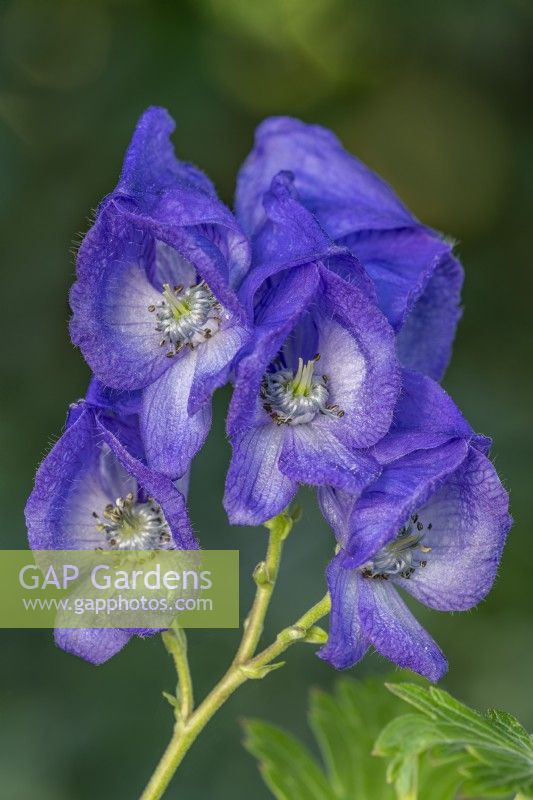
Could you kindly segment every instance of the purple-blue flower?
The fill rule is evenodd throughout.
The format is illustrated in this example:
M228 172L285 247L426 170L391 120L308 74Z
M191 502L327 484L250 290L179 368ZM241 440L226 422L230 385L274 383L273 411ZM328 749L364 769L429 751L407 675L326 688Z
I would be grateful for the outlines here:
M237 363L233 395L228 416L228 432L232 442L233 454L227 478L224 505L232 523L258 525L283 510L294 497L299 484L328 485L355 493L379 474L379 464L367 450L388 431L399 387L393 332L377 305L371 283L353 255L347 249L334 245L309 211L298 202L288 173L277 176L263 199L267 218L253 239L253 267L242 286L241 297L250 314L255 313L254 337Z
M198 545L192 531L182 491L168 478L159 474L146 465L135 409L136 401L135 395L124 395L105 389L93 381L88 391L88 400L79 401L71 407L64 432L38 469L33 490L28 500L25 511L30 548L37 550L102 549L106 550L141 549L196 549ZM57 644L64 649L96 664L102 663L121 649L132 635L131 631L115 629L56 629L55 636ZM119 408L125 415L116 414ZM183 481L178 485L185 490Z
M448 669L444 654L407 608L397 590L404 590L428 607L444 611L469 610L487 595L494 581L511 519L508 512L508 496L486 454L491 442L484 437L476 436L446 393L429 378L406 371L391 433L371 450L382 469L380 476L356 496L333 489L320 489L321 508L336 534L341 549L329 566L327 575L332 601L329 641L319 655L339 669L356 664L370 647L400 666L409 668L436 682Z
M460 316L460 296L463 278L462 267L453 254L451 245L432 230L420 224L384 181L346 151L331 131L287 117L276 117L265 120L257 129L254 148L240 171L236 197L237 218L250 237L265 221L262 198L274 175L283 170L289 170L295 175L295 186L302 202L316 217L326 232L336 243L348 246L361 262L374 283L381 308L398 334L397 349L403 366L425 373L438 380L442 377L449 360L457 323Z
M143 390L140 412L140 424L149 465L173 478L181 476L204 441L211 422L210 398L214 390L226 382L233 359L248 339L248 322L235 290L249 267L249 245L231 213L218 199L210 182L198 169L176 160L169 138L175 125L165 110L151 107L140 119L125 158L123 169L116 189L100 204L94 224L84 239L78 255L77 280L71 291L71 335L99 380L107 386L119 390Z

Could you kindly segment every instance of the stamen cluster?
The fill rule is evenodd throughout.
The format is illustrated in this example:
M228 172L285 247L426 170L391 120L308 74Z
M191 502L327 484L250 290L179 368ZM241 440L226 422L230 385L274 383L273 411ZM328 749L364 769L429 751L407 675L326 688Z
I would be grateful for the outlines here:
M124 550L151 549L169 548L172 541L170 529L158 504L150 497L147 502L138 502L130 492L126 497L118 497L115 502L107 505L103 512L103 520L95 511L92 516L98 520L96 527L105 535L106 544L109 549Z
M159 346L170 345L171 349L167 353L167 357L172 358L187 346L194 348L211 338L219 329L221 320L221 307L206 283L202 281L185 289L180 285L172 287L168 284L163 284L162 300L156 305L149 306L149 311L156 312L157 323L156 330L164 335Z
M329 379L326 375L314 376L315 366L320 357L318 353L314 358L304 364L303 359L299 358L297 371L295 375L292 370L284 369L265 374L261 386L261 396L264 408L278 425L285 424L302 424L312 421L317 414L322 414L342 417L345 413L337 406L328 404L329 392L328 385Z
M378 551L374 558L361 568L362 575L366 578L381 579L386 580L390 577L396 576L408 579L412 576L418 567L424 568L427 564L427 560L419 556L430 553L432 549L422 543L426 532L418 514L413 514L408 524L402 528L395 538ZM432 524L428 523L427 530L431 530Z

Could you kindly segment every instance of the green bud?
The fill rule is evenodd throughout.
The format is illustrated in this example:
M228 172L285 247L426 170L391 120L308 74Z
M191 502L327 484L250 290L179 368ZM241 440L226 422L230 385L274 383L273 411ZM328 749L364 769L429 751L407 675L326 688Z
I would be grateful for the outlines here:
M307 643L318 644L325 644L328 640L328 633L323 629L319 626L315 625L308 630L306 635L303 641Z
M262 666L242 665L241 669L244 675L250 679L262 679L271 672L284 666L285 662L277 662Z
M163 690L162 695L167 702L175 709L177 709L178 705L178 700L176 696L168 692L164 691Z
M267 585L271 583L270 577L266 563L262 560L255 568L253 572L253 578L255 582L258 586L263 586Z

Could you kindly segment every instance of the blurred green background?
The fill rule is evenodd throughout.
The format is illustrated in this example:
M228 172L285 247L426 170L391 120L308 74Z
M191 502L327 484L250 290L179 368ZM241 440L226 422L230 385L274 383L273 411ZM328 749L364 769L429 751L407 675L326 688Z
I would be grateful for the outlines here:
M193 0L189 2L12 0L0 3L0 124L3 338L2 455L2 548L25 546L23 510L37 464L60 432L68 403L84 394L89 372L69 342L67 293L74 271L72 250L99 199L113 187L137 116L150 104L166 105L179 124L175 139L178 156L196 162L212 176L223 199L231 205L236 169L251 147L254 126L267 114L287 113L332 127L352 150L385 176L422 220L455 237L466 269L465 310L446 384L476 429L494 436L494 459L511 494L515 524L494 591L479 609L467 614L418 613L450 657L450 671L443 685L477 707L503 706L533 730L532 533L532 342L531 221L533 213L532 6L527 0L352 2L348 0ZM55 649L48 631L2 631L0 665L0 796L14 800L86 800L136 797L168 738L172 719L160 691L173 689L173 670L159 640L135 641L107 665L95 669ZM304 716L309 685L330 686L334 673L303 646L291 650L286 668L240 691L201 737L169 791L168 798L268 798L251 758L240 747L239 715L263 716L307 737ZM251 596L249 572L264 550L265 532L230 528L223 517L221 498L229 451L224 432L225 390L217 394L214 430L193 468L191 515L205 546L241 549L243 608ZM333 540L308 493L304 495L305 516L291 537L268 627L270 636L323 593L323 571ZM235 631L196 632L189 637L197 694L202 695L224 668L237 641ZM356 676L388 670L385 661L372 656L353 672Z

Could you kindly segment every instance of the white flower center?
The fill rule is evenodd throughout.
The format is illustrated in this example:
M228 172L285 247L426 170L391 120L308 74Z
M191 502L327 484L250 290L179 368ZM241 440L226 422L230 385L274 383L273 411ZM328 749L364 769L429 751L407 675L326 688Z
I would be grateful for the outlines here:
M135 501L131 493L124 497L120 497L105 507L101 518L95 511L92 515L97 521L96 528L104 534L107 548L119 550L169 549L173 547L171 531L159 505L150 499L146 502Z
M304 364L303 359L299 357L296 375L292 370L286 369L265 373L261 386L261 397L264 408L278 425L285 424L302 424L312 421L317 414L342 417L344 413L337 405L328 405L329 391L327 387L329 379L326 375L314 376L314 370L320 355Z
M171 349L167 352L167 356L171 358L187 346L194 348L213 336L219 330L221 319L221 307L207 285L203 281L198 284L186 288L179 286L172 287L168 284L163 284L162 300L156 305L149 306L149 311L156 312L157 324L155 329L163 335L160 346L168 345Z
M421 521L418 514L413 514L408 524L402 528L395 538L378 551L374 558L359 569L364 578L385 579L392 577L400 577L408 579L419 567L424 568L427 564L427 559L423 557L431 552L431 548L422 543L427 531L431 530L433 524L429 523L426 528Z

